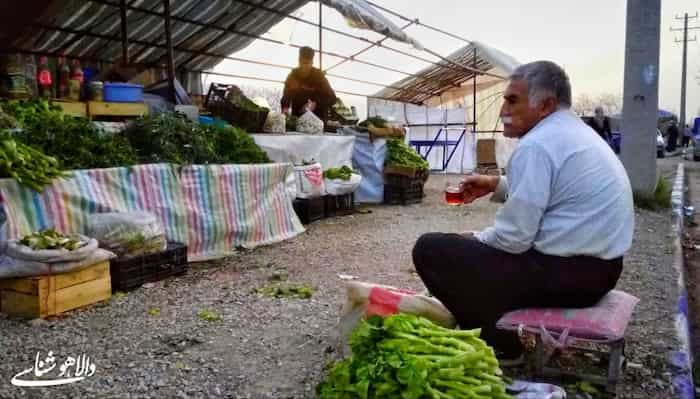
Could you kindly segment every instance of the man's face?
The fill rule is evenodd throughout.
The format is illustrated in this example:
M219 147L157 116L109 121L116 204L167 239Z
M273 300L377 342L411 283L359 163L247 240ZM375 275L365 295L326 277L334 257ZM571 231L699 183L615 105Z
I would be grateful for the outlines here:
M596 117L601 119L604 118L604 111L601 109L596 109L595 111L595 115Z
M305 75L309 73L311 70L313 66L313 58L306 58L300 57L299 60L299 68L301 72Z
M528 85L526 81L522 80L511 80L504 94L504 101L500 113L504 126L504 136L514 138L518 138L524 135L541 120L543 119L556 109L556 105L552 98L543 101L535 107L531 107L529 102Z

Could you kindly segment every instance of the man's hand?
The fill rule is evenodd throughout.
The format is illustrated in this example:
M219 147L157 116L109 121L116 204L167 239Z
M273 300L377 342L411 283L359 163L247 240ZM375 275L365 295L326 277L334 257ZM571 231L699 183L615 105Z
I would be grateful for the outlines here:
M467 176L463 182L464 191L463 196L463 203L468 204L479 198L494 192L499 182L500 176L476 175L471 176Z

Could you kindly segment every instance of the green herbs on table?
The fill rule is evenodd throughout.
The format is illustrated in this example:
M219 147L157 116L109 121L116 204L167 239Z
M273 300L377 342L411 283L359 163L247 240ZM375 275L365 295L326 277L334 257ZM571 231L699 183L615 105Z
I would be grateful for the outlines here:
M377 399L381 398L424 399L460 399L465 398L488 399L513 399L506 392L506 386L492 348L479 338L480 330L453 330L441 327L423 318L407 314L398 314L384 318L374 316L362 321L350 337L352 356L332 366L326 380L316 387L319 399Z
M332 168L326 169L323 173L323 177L327 179L340 179L345 181L350 180L352 173L359 174L349 167L345 165L339 168Z
M426 171L429 169L429 165L427 161L420 156L416 151L401 140L397 139L389 139L387 142L387 150L386 154L385 165L392 165L406 167Z
M19 241L20 244L28 247L34 250L46 250L65 249L69 251L74 251L85 244L78 237L71 237L63 235L52 229L48 229L42 231L33 233L22 237Z
M139 162L167 162L179 164L222 164L233 163L242 164L271 162L265 152L260 149L249 134L243 130L235 127L226 127L196 124L185 118L174 114L164 114L142 117L133 122L123 133L130 144L135 150Z

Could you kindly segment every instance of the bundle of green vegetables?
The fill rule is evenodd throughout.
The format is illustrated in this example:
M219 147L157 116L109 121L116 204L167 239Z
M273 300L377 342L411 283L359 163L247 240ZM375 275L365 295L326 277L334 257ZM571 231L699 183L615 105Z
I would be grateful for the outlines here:
M47 100L37 100L14 102L3 105L3 109L14 117L22 130L16 133L14 137L19 141L56 158L63 169L82 169L123 166L133 165L136 161L134 152L126 141L121 135L104 133L87 119L64 115L60 108L48 105Z
M260 149L249 134L238 128L195 124L188 119L176 114L163 113L152 116L147 116L140 118L131 124L123 133L136 152L139 162L167 162L179 164L188 164L261 163L270 162L265 152Z
M396 139L389 139L387 142L387 150L385 162L385 165L390 165L401 166L426 171L429 169L429 163L418 154L414 149L407 145L402 140Z
M365 120L360 123L359 126L362 127L368 128L368 127L372 126L376 128L383 128L387 127L388 124L386 120L380 116L372 116L374 117L369 117Z
M323 177L327 179L340 179L345 181L350 180L352 173L359 174L355 171L353 169L345 165L339 168L332 168L326 169L323 173Z
M414 399L461 399L465 398L482 399L513 399L506 392L506 388L492 348L479 338L480 330L451 330L436 325L426 319L407 314L399 314L384 318L373 316L362 322L349 338L353 356L333 366L326 380L317 386L317 393L320 399L368 399L391 398Z
M81 247L84 243L79 238L65 236L52 229L48 229L42 231L33 233L25 236L20 239L19 243L32 249L33 250L45 250L49 249L53 250L58 249L65 249L69 251L73 251Z
M0 134L0 178L13 178L20 184L38 192L43 191L44 187L49 184L56 178L61 177L66 175L59 167L58 161L53 157L48 156L41 152L29 146L18 142L12 138L10 133L3 130Z

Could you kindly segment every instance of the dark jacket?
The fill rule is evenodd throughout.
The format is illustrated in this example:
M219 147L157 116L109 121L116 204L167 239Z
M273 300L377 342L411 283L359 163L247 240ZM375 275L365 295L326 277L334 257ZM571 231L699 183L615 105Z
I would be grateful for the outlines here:
M286 80L281 104L282 108L286 108L291 106L293 115L300 116L303 114L303 108L309 99L317 103L317 106L314 112L319 118L325 122L328 120L330 108L336 101L336 95L327 80L323 72L317 68L312 68L308 75L303 77L298 67L291 71Z
M591 128L597 132L605 141L609 142L612 138L611 132L610 121L608 117L606 116L603 121L603 126L601 127L594 118L589 119L588 124Z

